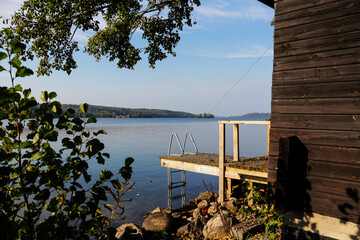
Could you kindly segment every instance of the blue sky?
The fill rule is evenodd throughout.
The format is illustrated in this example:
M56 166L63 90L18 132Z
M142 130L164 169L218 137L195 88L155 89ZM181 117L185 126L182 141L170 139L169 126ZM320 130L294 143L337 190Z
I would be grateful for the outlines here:
M202 5L194 11L193 16L198 24L191 28L186 28L181 35L180 43L175 50L177 54L175 58L170 56L162 62L158 62L155 69L149 68L146 57L136 66L134 70L118 69L115 62L110 62L105 58L98 62L92 57L80 52L75 55L79 67L69 76L62 72L54 72L50 77L30 77L18 80L24 87L31 87L35 96L39 96L41 90L56 91L60 102L78 104L84 102L95 105L138 108L155 108L184 111L194 113L209 112L269 46L272 46L266 54L215 109L212 113L219 116L228 116L239 115L250 112L270 112L272 66L273 62L273 28L270 24L274 13L272 9L255 0L202 0ZM20 6L22 0L0 0L0 15L7 17ZM82 47L85 43L88 33L79 33L76 37ZM7 85L9 80L3 71L0 75L1 85Z

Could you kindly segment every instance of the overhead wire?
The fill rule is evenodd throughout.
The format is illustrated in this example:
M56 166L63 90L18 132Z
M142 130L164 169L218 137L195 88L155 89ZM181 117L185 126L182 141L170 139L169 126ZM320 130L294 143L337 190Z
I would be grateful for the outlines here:
M272 43L260 56L247 70L233 86L226 92L223 96L211 109L208 113L212 113L217 107L229 94L236 86L251 70L265 55L270 49L273 45ZM203 122L199 122L191 131L192 132Z

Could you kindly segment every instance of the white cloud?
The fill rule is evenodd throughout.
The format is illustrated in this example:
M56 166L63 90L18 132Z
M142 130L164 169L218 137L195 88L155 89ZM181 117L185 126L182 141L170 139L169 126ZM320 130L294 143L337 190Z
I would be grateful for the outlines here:
M89 38L92 34L89 33L91 32L87 32L77 31L74 36L74 40L75 40L81 43L87 43L87 42Z
M245 47L235 46L232 51L230 51L216 50L218 51L199 49L193 49L195 50L190 53L192 55L204 57L217 58L225 58L229 59L240 58L259 57L264 54L264 56L272 56L273 52L271 48L269 50L268 48L261 45L255 44L253 44Z
M199 16L199 17L203 17L211 19L218 18L222 18L236 20L265 20L267 21L273 17L273 10L269 9L264 6L260 5L260 3L256 4L253 2L246 2L242 1L229 3L230 2L216 1L206 5L202 5L195 10L195 14Z

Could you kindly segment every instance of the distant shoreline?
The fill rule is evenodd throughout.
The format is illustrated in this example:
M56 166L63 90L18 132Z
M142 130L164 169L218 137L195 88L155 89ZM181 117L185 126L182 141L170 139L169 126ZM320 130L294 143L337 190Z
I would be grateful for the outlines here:
M202 113L196 114L180 111L175 111L160 109L133 108L110 107L104 106L89 105L87 117L106 118L213 118L217 119L219 118L231 120L240 119L244 120L259 119L266 119L270 118L270 113L248 113L243 115L235 116L230 116L226 117L222 116L215 116L212 114L206 113ZM78 105L72 104L62 104L63 110L70 108L72 108L76 111L74 117L83 117L83 114L80 110Z

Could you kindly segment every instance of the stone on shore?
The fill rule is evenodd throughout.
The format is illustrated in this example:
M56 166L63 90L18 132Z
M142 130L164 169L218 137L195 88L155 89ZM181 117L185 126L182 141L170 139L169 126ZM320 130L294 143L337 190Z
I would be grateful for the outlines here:
M168 231L171 227L172 219L168 214L161 212L156 212L158 213L149 214L151 215L147 216L143 223L143 227L146 231L157 232L164 231Z
M122 240L139 240L143 238L143 233L142 231L136 224L132 223L127 223L122 225L116 229L117 231L115 237L116 238Z
M203 222L201 218L197 218L192 221L181 227L177 230L177 235L180 236L188 236L192 238L192 239L196 239L200 237L202 233L203 225L204 227Z
M193 211L193 215L192 215L194 219L196 219L201 216L201 210L198 208L197 208Z
M197 204L198 209L203 209L208 207L209 205L208 201L207 200L203 200Z
M203 234L204 238L215 239L220 239L224 238L229 237L230 232L226 230L226 227L225 227L222 219L220 214L217 215L209 220L205 225L203 229ZM225 220L228 221L228 219Z
M202 201L205 200L209 202L213 202L211 201L214 200L218 197L218 194L210 192L203 192L199 194L199 196L195 199L195 203L197 204Z

